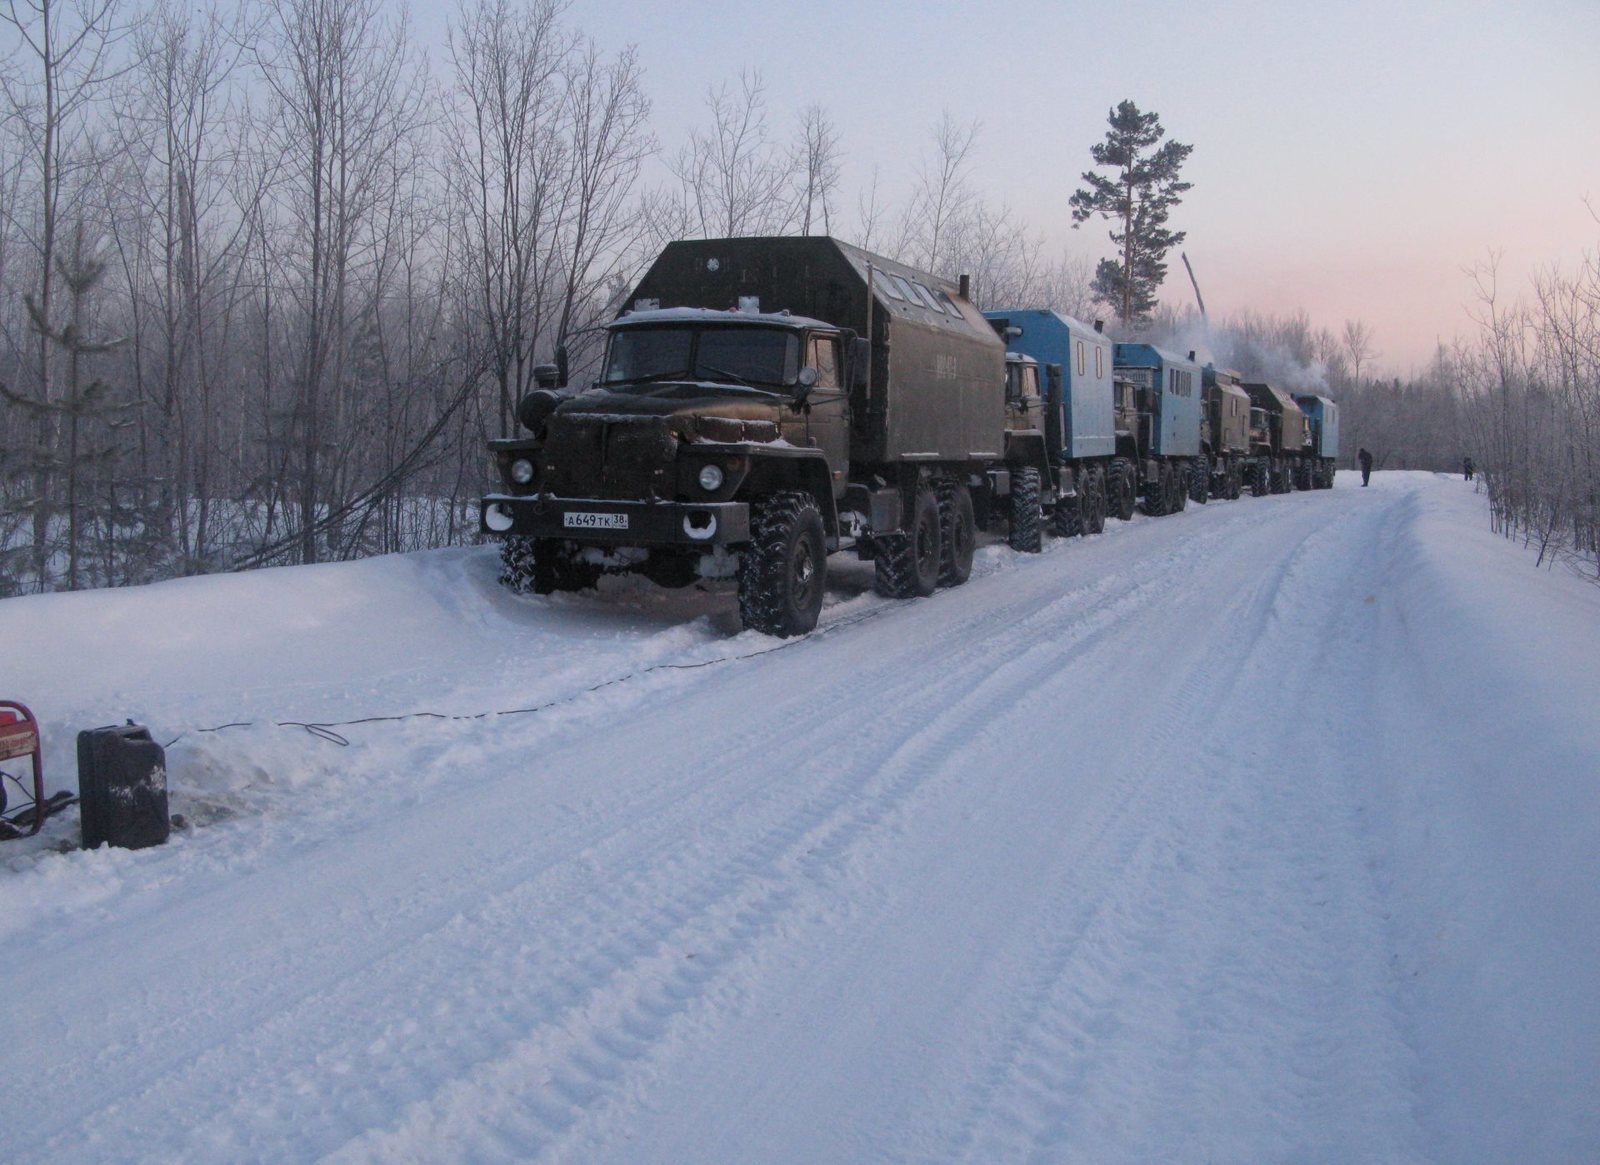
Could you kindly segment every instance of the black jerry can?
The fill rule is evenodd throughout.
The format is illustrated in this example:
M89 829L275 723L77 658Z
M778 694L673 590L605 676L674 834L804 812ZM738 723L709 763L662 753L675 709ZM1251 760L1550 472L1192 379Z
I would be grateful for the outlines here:
M77 742L82 845L90 850L104 843L123 848L136 849L162 844L168 839L170 828L164 749L152 739L147 728L131 724L80 731Z

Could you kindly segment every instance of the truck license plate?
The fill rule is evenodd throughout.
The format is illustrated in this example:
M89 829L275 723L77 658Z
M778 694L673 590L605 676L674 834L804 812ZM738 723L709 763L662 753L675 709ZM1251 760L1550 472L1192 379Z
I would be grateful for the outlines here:
M563 516L565 528L624 530L629 529L629 516L623 513L567 512Z

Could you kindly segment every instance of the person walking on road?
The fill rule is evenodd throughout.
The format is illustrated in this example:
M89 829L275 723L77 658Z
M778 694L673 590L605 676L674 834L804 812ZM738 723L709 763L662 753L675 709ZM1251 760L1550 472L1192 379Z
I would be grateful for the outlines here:
M1364 448L1360 448L1358 458L1361 470L1363 487L1368 486L1372 469L1372 455Z

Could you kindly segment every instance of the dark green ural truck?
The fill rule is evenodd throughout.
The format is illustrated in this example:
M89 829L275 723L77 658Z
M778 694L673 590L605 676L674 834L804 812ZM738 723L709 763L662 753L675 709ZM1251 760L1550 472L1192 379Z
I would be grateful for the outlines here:
M812 630L822 606L827 555L847 546L874 562L877 590L894 598L921 595L967 580L975 546L975 510L993 513L995 498L1008 496L1004 345L957 285L826 237L682 241L669 245L637 286L610 332L598 381L576 392L551 377L518 406L526 437L491 442L504 490L481 499L481 529L503 539L504 579L511 587L543 593L592 587L602 573L634 570L670 587L707 579L736 579L744 626L781 637Z

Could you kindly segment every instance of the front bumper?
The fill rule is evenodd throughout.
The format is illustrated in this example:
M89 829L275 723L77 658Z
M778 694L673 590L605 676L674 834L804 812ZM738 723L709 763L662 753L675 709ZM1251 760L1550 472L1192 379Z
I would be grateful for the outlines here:
M750 539L749 505L743 502L690 503L657 501L645 502L496 494L480 499L480 532L491 534L567 539L593 545L648 547L662 546L711 547L746 542Z

